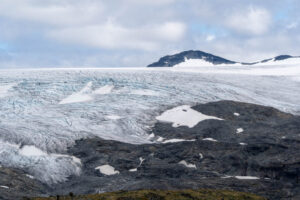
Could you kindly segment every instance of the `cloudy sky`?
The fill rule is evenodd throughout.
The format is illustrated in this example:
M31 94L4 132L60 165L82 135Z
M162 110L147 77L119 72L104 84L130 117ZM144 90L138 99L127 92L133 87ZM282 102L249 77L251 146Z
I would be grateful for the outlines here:
M0 7L0 68L27 67L129 67L145 66L155 61L162 56L192 49L205 51L237 61L255 61L283 54L300 55L300 0L294 0L148 0L1 0Z

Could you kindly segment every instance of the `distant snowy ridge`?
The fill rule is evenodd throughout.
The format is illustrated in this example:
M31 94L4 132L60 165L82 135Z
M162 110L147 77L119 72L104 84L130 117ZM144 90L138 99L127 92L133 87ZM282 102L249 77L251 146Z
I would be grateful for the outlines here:
M182 67L196 67L219 66L241 66L246 65L244 66L255 65L275 65L296 64L300 64L300 57L298 57L287 55L282 55L272 58L257 62L248 63L244 62L237 62L233 61L208 53L201 51L195 51L191 50L189 51L185 51L177 54L171 55L166 56L159 59L159 61L153 63L147 66L150 67L173 67L177 68Z

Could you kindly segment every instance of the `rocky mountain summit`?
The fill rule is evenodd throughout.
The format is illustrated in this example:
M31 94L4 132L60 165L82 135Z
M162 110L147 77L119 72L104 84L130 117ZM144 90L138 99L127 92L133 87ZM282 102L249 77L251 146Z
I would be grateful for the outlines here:
M201 51L194 51L190 50L192 51L186 51L173 55L166 56L159 59L160 60L147 66L150 67L171 67L175 65L185 61L187 59L201 59L205 61L209 62L216 65L221 64L235 64L236 62L228 60L218 56Z
M80 176L72 176L65 182L52 185L45 185L27 176L21 171L0 168L0 199L16 199L26 196L66 195L72 192L76 194L88 194L124 190L155 189L163 190L208 188L213 189L223 189L254 193L273 200L295 200L300 198L300 116L296 116L268 107L245 103L229 101L221 101L204 104L199 104L192 107L178 107L177 112L190 115L192 122L196 115L204 119L198 123L186 125L172 122L173 118L169 122L161 117L149 133L149 137L154 143L137 145L95 138L90 138L78 140L75 145L68 150L69 154L81 159L82 169ZM168 114L174 114L174 110Z
M285 63L282 61L287 61L287 63L295 62L299 63L300 61L300 57L293 56L287 55L282 55L256 62L249 62L251 63L243 62L239 62L233 61L208 53L202 51L198 51L191 50L187 51L183 51L183 52L172 55L168 55L161 58L157 61L147 66L150 67L160 67L193 66L207 66L230 65L243 65L268 64L280 64Z

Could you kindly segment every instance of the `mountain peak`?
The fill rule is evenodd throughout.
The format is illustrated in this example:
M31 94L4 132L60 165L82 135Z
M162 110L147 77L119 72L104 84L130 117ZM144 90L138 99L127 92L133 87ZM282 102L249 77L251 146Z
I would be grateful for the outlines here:
M150 67L181 67L185 66L192 67L205 66L228 65L252 65L261 64L266 65L289 64L300 64L300 57L293 56L289 55L280 55L273 58L263 60L258 62L246 63L237 62L226 59L212 54L197 50L190 50L188 51L183 51L183 52L172 55L168 55L161 58L157 61L147 66ZM287 60L286 64L285 60Z
M215 65L224 64L235 64L236 62L228 60L218 56L216 56L212 54L197 50L191 50L187 51L184 51L180 53L172 55L168 55L161 58L156 62L149 65L147 66L150 67L173 67L173 66L186 61L186 60L193 59L199 59L211 64Z

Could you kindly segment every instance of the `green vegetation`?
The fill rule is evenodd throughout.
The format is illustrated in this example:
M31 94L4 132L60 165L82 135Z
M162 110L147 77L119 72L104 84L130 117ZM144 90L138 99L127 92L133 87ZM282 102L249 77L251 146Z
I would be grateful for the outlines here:
M84 195L80 195L76 196L72 194L68 196L60 196L44 198L33 198L30 200L266 200L265 198L252 194L240 192L232 191L220 190L200 189L198 190L186 190L170 191L150 190L128 191L123 191L107 193L100 194Z

